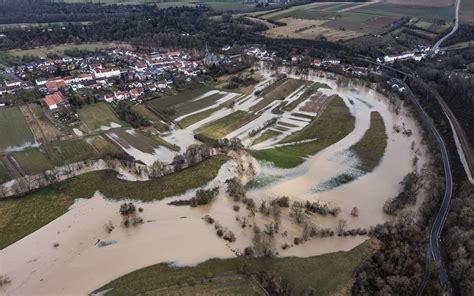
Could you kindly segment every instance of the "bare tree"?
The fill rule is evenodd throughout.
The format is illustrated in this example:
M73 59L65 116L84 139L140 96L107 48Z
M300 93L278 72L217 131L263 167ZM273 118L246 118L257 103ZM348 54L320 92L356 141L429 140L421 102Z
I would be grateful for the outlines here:
M342 235L344 232L347 226L348 225L346 220L342 219L340 219L339 218L338 223L336 230L338 234L338 235Z
M352 212L351 210L351 215L355 217L358 217L359 215L359 211L357 207L353 207Z
M305 212L304 211L305 208L303 203L301 202L294 202L291 207L290 210L291 210L291 214L295 219L295 221L299 224L300 224L305 220L306 216Z

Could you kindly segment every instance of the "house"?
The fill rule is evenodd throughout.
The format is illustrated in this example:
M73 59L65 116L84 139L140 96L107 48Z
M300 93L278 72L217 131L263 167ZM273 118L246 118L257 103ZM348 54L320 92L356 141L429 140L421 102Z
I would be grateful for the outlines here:
M52 111L57 109L66 105L66 99L62 93L60 92L55 92L54 94L48 95L43 98L43 101L48 108Z
M43 78L39 78L35 80L36 85L39 86L45 85L47 83L47 79Z
M76 82L76 78L72 76L68 76L64 78L64 83L68 85Z
M79 74L78 79L77 78L78 82L86 81L89 81L94 79L93 74L89 73L82 73L84 74Z
M92 70L92 74L93 72L95 78L108 78L117 77L121 75L121 73L119 69L98 68L97 68L95 68Z
M21 81L17 80L10 80L8 81L4 81L5 86L8 88L21 86Z
M320 67L322 62L321 63L321 59L317 58L313 60L312 65L318 67Z
M140 61L138 62L134 65L134 69L137 71L141 72L146 70L147 66L148 65L144 62Z
M131 97L133 101L134 100L140 97L142 94L143 93L141 89L137 88L135 88L129 91L130 97Z
M230 45L226 45L222 48L222 52L223 50L224 52L230 50L231 48L231 46Z
M46 84L46 85L48 92L56 92L60 90L60 89L65 87L66 85L64 81L65 80L60 80L62 81L56 81L58 82L52 81L48 81Z
M105 96L104 94L104 100L109 103L112 103L114 99L114 95L110 94L106 94Z
M128 93L125 91L116 91L118 92L114 92L114 96L116 100L122 100L128 98Z

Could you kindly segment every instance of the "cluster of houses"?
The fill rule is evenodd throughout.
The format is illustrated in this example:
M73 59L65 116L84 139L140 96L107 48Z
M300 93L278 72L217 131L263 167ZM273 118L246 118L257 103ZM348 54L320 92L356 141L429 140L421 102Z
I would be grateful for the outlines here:
M385 55L387 56L377 58L377 62L379 63L392 64L396 61L412 60L416 61L420 61L432 54L431 49L430 47L421 45L409 51L403 52L401 54L393 55Z
M92 54L82 57L65 57L58 59L43 59L39 61L13 67L7 69L9 78L1 83L5 86L0 87L0 94L13 93L19 89L36 88L44 94L42 102L50 111L59 111L68 106L66 92L79 92L83 90L92 90L96 100L103 100L110 103L126 99L137 100L146 93L161 91L173 84L173 75L196 76L207 70L202 60L195 60L188 54L181 52L139 52L120 48L101 53Z
M377 75L382 75L381 71L379 66L375 65L371 65L368 67L364 67L356 66L348 64L341 63L341 60L334 58L329 58L323 59L315 58L311 64L314 68L323 68L325 69L329 67L338 67L344 73L350 74L354 76L365 77L369 75L369 73Z

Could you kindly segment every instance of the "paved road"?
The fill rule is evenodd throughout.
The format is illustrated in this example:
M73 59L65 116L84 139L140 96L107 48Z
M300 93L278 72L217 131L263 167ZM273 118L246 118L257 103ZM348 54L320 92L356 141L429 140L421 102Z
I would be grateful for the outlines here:
M428 246L428 250L431 254L431 257L427 256L427 263L429 266L432 257L433 258L438 267L440 281L442 285L448 287L448 291L449 295L453 295L449 284L449 280L446 269L443 263L439 245L440 236L449 210L452 197L453 185L451 168L448 154L445 142L428 115L424 110L409 87L403 80L397 79L398 83L405 86L409 93L409 97L421 113L428 124L431 131L435 137L441 152L444 170L445 180L445 193L440 207L438 211L434 222L431 228ZM418 294L421 295L429 277L430 270L426 269L422 284Z
M456 4L455 17L455 24L452 30L446 35L436 42L432 48L432 51L436 52L439 48L440 46L443 42L457 31L459 26L459 13L461 0L457 0Z
M441 135L436 128L432 120L423 108L405 81L400 79L396 78L398 84L405 87L409 94L409 98L422 115L430 130L434 136L441 152L442 159L445 178L445 190L442 202L430 231L429 241L427 247L426 265L429 267L431 266L431 257L438 267L439 277L442 285L448 288L448 294L453 295L447 273L439 247L439 240L450 206L453 190L453 184L451 167L447 150L446 145ZM405 78L418 79L412 75L399 70L387 65L374 62L364 58L360 58L362 60L396 72L404 76ZM422 295L424 289L429 278L430 268L426 268L422 283L418 292L418 295Z

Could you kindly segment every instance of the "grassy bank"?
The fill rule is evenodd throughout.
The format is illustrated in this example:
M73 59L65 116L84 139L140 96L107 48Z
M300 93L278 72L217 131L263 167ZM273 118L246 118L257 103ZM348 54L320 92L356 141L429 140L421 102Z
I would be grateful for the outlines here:
M116 178L116 173L112 171L100 171L84 174L59 183L37 192L21 197L4 200L0 200L0 250L45 225L65 213L72 204L76 198L90 198L97 189L109 198L117 200L131 198L147 201L159 200L168 197L183 193L191 189L203 186L216 177L219 169L229 158L223 155L218 155L208 159L197 165L177 173L143 182L131 182Z
M325 148L339 141L349 134L354 129L355 123L355 119L351 114L348 108L340 97L336 97L329 103L324 112L303 129L285 138L282 142L289 144L287 146L263 150L253 151L251 153L255 158L272 162L277 166L283 168L291 168L303 163L306 157L315 154ZM309 140L309 142L293 144L290 143Z
M357 168L366 172L372 172L379 163L384 154L387 143L387 136L385 127L383 119L379 112L371 112L370 127L366 132L360 141L351 147L350 150L359 158L360 162Z
M253 278L243 274L264 271L274 274L288 282L292 295L310 295L303 292L313 291L312 295L334 295L347 285L353 276L357 267L370 253L366 242L347 252L339 252L306 258L287 257L283 258L267 258L261 259L240 257L226 260L214 259L205 262L193 267L186 267L176 268L163 263L144 268L128 274L113 281L98 290L112 289L106 295L135 295L139 294L183 295L185 291L192 291L192 295L264 295L263 291L259 288Z

